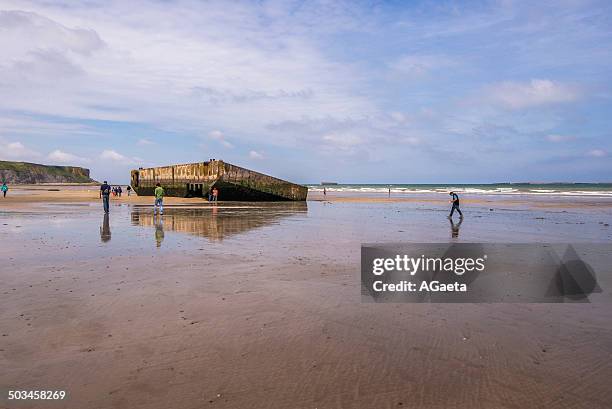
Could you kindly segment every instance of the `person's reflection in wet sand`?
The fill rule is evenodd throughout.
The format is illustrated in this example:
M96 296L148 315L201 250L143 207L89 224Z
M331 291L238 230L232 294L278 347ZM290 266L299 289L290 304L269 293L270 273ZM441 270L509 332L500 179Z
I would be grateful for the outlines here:
M260 204L251 208L245 205L233 207L221 204L217 206L211 203L201 207L177 208L166 209L163 216L163 230L190 234L206 238L211 241L220 241L227 237L256 229L268 225L278 224L282 220L294 217L298 218L306 216L308 208L305 202L289 203L264 205ZM150 207L133 207L130 217L132 225L155 229L157 220L150 211Z
M163 220L163 216L159 215L160 216L154 215L155 235L156 245L158 248L162 246L161 245L164 239Z
M463 218L460 218L458 223L455 224L452 218L449 218L449 220L451 227L451 238L457 238L459 237L459 233L460 227L463 221Z
M107 242L111 240L111 233L109 221L109 215L108 213L104 213L102 226L100 226L100 237L102 242Z

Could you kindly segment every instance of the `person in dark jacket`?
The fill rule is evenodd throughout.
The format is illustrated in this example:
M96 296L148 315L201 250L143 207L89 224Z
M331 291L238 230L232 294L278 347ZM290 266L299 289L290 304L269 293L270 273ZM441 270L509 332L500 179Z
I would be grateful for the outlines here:
M109 203L111 191L111 187L112 186L108 185L107 181L104 181L100 188L100 197L103 201L103 205L104 211L105 213L109 213Z
M460 216L460 218L463 218L463 215L459 207L459 196L454 192L450 192L449 194L451 197L450 203L452 203L452 206L451 211L448 217L452 218L454 212L456 209Z

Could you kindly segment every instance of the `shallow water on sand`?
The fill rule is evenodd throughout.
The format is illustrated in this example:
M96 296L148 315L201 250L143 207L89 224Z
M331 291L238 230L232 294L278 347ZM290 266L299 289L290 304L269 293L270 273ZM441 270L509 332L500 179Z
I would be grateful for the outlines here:
M438 242L612 242L612 228L608 225L612 212L609 208L560 210L527 209L522 207L496 208L492 211L488 206L465 206L463 221L455 215L453 220L447 219L447 206L407 202L377 203L308 202L304 203L239 203L212 205L168 205L163 216L155 215L151 206L119 204L112 206L110 214L105 215L98 204L49 204L36 211L22 212L0 212L0 257L6 260L2 269L35 269L43 265L59 266L76 261L109 264L109 268L129 268L130 258L141 257L174 259L196 256L202 265L214 264L219 257L232 256L248 263L278 266L290 261L306 266L333 261L358 272L361 243Z

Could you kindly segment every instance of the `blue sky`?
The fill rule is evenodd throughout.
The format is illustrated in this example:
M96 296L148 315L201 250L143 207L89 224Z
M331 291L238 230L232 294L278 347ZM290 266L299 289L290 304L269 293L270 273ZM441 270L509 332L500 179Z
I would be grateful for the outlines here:
M127 183L132 168L198 161L216 158L301 183L316 183L322 180L359 183L473 183L519 181L612 181L612 3L604 1L476 2L407 1L388 2L296 1L133 1L77 2L0 0L0 159L90 167L94 178Z

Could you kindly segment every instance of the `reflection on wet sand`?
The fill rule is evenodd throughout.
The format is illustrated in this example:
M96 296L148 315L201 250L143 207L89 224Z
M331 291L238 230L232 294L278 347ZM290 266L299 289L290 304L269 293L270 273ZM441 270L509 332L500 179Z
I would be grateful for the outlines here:
M111 233L109 221L109 215L108 213L104 213L102 225L100 227L100 238L102 242L107 242L111 240Z
M157 246L160 247L164 236L164 230L175 231L205 237L212 241L220 241L227 237L277 222L283 218L307 212L307 206L305 202L295 203L279 203L259 205L231 206L211 206L192 208L170 207L165 209L164 215L155 217L150 207L134 207L131 212L131 221L134 226L156 227L155 235Z
M155 235L156 245L157 247L161 247L161 245L164 239L164 235L163 216L161 215L154 215L153 218L154 223L155 227Z
M450 223L451 227L451 237L453 238L457 238L459 237L459 233L460 227L463 221L463 217L461 217L458 223L454 223L453 219L451 218L449 218Z

